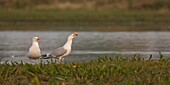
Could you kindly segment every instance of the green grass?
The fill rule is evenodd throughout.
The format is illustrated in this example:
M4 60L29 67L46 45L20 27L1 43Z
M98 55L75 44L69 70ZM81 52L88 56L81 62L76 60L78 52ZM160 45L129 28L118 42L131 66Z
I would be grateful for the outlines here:
M60 22L65 21L65 22L67 21L80 22L78 21L87 22L85 21L92 22L94 21L99 22L106 22L113 21L117 22L124 21L156 21L154 22L161 21L168 21L170 17L170 15L169 17L170 12L160 13L162 12L152 11L111 11L113 10L107 11L100 11L90 10L92 11L84 10L37 10L39 9L35 10L13 10L15 9L11 10L1 9L0 14L0 21L3 22L7 21L15 22L19 21L34 22L51 22L56 21Z
M111 11L113 10L107 11L102 11L90 10L92 11L86 10L55 10L57 9L51 10L34 10L25 10L21 9L19 10L13 9L9 10L1 9L0 14L0 30L59 30L68 31L72 30L85 31L169 31L170 29L170 12L166 12L148 11Z
M0 3L0 31L5 30L19 30L24 31L28 30L30 31L35 30L40 31L44 30L47 31L51 30L62 31L75 31L73 30L80 31L134 31L170 31L170 10L169 12L170 6L170 1L168 0L153 0L147 1L125 0L121 1L115 0L11 0L5 1L7 0L1 0Z
M131 84L140 85L149 85L147 84L156 85L154 84L163 85L168 85L170 82L170 59L164 59L160 52L160 59L158 60L151 60L152 56L147 60L143 60L140 56L135 55L135 56L129 59L130 58L124 58L121 56L110 57L100 58L97 60L88 62L76 63L61 64L57 64L54 62L46 64L34 64L36 65L19 63L15 62L10 65L6 63L7 64L4 64L0 65L0 83L5 85L14 84L28 85L33 84L39 85L44 84L44 85L48 84L51 85L62 84L62 83L71 85L80 84L103 85L124 84L133 85Z

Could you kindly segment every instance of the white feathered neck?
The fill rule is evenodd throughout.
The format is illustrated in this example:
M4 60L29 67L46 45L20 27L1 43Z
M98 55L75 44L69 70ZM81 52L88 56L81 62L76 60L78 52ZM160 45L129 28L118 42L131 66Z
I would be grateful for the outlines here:
M63 47L66 49L71 49L72 46L73 38L68 37L67 41Z
M39 47L39 45L38 41L33 40L32 45L32 46L36 46Z

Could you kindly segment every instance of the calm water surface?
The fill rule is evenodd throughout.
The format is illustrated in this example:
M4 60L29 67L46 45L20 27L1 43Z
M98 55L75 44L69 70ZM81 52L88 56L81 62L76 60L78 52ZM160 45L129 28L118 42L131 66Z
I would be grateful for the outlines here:
M79 62L92 60L101 57L108 55L117 55L121 53L124 57L132 56L133 55L137 53L141 54L141 56L147 59L148 58L150 54L152 54L154 59L160 58L158 57L159 53L158 53L160 50L165 57L170 57L170 32L79 32L79 36L78 37L74 39L73 48L72 54L64 59L67 62ZM26 56L29 48L31 45L32 41L32 37L36 36L40 37L40 47L42 51L42 55L43 54L53 51L56 48L61 46L64 45L67 39L68 35L72 33L73 32L30 32L2 31L4 32L0 32L0 57L4 60L16 60L20 61L21 60L25 60L25 61L29 60Z

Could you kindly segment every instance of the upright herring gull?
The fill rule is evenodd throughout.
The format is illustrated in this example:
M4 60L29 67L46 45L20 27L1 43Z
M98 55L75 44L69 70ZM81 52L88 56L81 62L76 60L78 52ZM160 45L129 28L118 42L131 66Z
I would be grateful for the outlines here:
M38 40L41 40L37 37L33 37L32 40L32 45L29 50L28 55L27 55L29 59L39 59L41 56L41 52L39 46Z
M42 56L44 59L53 58L58 58L60 63L62 61L63 61L65 56L67 56L71 53L71 49L73 40L77 35L78 37L78 33L76 32L72 33L68 38L67 41L64 46L60 47L56 49L52 52L44 55Z

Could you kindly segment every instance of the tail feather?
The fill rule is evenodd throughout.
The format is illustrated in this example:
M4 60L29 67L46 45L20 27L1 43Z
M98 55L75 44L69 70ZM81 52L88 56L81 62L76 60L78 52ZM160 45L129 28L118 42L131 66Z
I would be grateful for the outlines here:
M49 59L50 58L48 54L44 54L40 56L42 57L40 58L45 59Z

